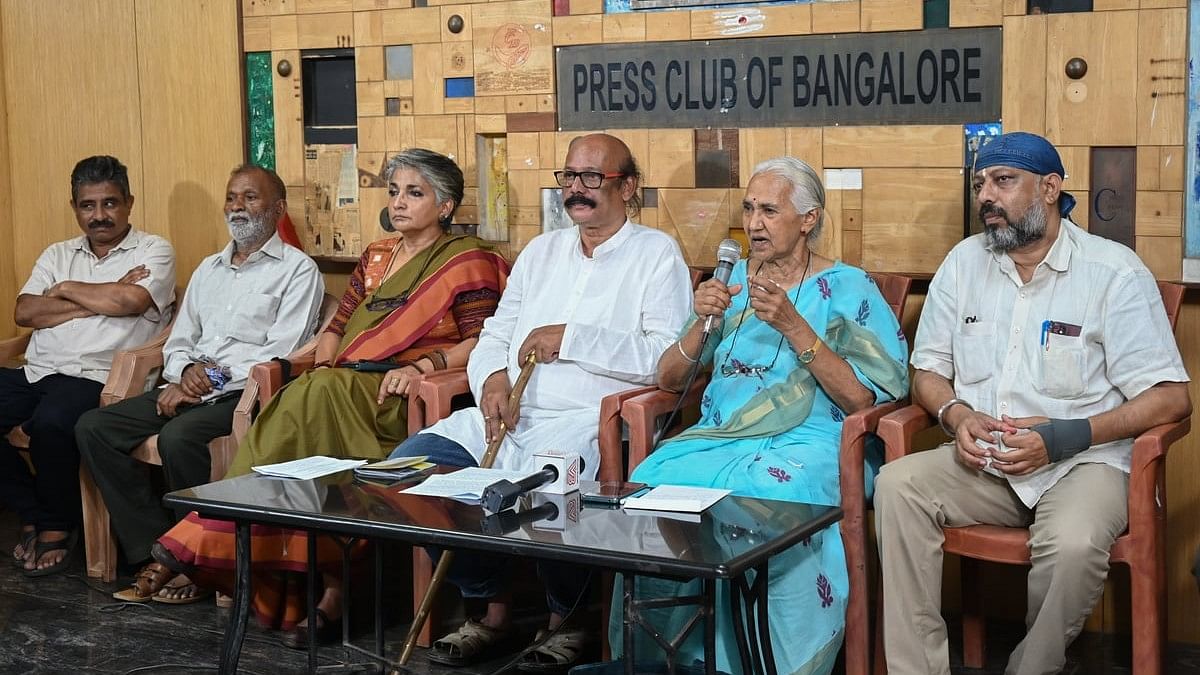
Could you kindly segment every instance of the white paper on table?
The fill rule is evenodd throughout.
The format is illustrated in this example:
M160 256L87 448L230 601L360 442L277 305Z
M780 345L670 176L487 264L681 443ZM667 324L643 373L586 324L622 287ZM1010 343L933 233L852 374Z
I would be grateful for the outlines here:
M341 459L318 455L296 460L275 464L251 467L253 471L265 476L280 478L305 479L312 479L365 465L367 460Z
M500 480L518 481L531 475L537 471L510 471L495 469L486 469L478 467L468 467L452 473L432 475L420 484L402 491L407 494L442 497L463 500L478 501L486 487Z
M627 509L674 512L701 513L732 491L727 489L665 485L660 485L641 496L626 499L622 506Z

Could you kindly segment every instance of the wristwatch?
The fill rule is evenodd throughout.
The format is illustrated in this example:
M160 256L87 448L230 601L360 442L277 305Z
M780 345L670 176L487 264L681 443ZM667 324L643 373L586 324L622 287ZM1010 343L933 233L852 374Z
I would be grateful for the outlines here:
M798 361L802 364L806 365L811 364L815 357L817 352L823 344L820 338L818 338L813 345L813 346L803 351L798 354Z

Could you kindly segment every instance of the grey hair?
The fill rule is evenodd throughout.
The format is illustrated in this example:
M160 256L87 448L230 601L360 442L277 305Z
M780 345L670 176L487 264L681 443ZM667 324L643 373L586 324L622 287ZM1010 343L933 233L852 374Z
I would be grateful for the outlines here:
M442 228L448 228L452 221L454 213L462 201L464 192L464 177L462 171L454 161L445 155L423 148L410 148L390 157L383 170L382 177L386 183L390 183L395 172L405 168L415 170L432 186L438 205L448 200L454 204L447 216L441 220Z
M752 177L765 173L778 175L788 181L792 186L791 201L797 213L802 215L814 209L820 210L816 223L807 236L807 245L812 250L822 231L825 220L825 189L817 172L808 164L797 158L784 156L763 161L754 167Z

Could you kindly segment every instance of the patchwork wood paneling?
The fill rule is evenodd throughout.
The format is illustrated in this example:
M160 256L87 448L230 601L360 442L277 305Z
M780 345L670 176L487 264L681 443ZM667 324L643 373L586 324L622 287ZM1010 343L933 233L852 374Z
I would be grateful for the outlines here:
M1136 144L1137 118L1136 91L1138 12L1121 11L1046 15L1047 47L1044 72L1047 90L1046 111L1046 135L1052 142L1062 145L1098 145L1131 146ZM1065 74L1065 65L1071 58L1083 58L1088 64L1086 76L1073 81Z
M962 173L953 169L863 169L862 264L866 269L899 271L932 274L962 234L963 218Z

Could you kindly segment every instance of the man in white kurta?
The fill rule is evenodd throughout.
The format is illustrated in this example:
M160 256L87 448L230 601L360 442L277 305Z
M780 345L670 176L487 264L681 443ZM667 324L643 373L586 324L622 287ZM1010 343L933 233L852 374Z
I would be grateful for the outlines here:
M1102 590L1112 541L1125 529L1132 438L1155 425L1177 421L1191 411L1185 373L1153 276L1129 248L1085 232L1067 219L1074 199L1060 189L1065 173L1057 152L1044 138L1011 132L980 150L973 182L986 232L963 241L950 252L931 283L912 353L914 400L936 417L954 442L884 465L877 484L875 503L883 575L885 648L889 672L899 674L950 675L946 627L940 614L943 528L982 524L1029 528L1032 566L1028 579L1027 635L1010 657L1006 674L1029 675L1060 672L1066 648L1078 633Z
M580 452L584 460L583 478L594 477L599 465L598 434L599 408L603 396L654 382L657 362L691 312L691 279L676 242L664 233L630 222L625 213L637 190L637 169L626 145L614 137L598 134L573 140L562 172L556 172L568 214L577 226L536 237L519 255L495 315L487 321L468 363L469 380L479 406L457 412L399 446L396 455L430 454L431 461L456 466L476 466L503 418L510 430L503 440L494 467L505 469L534 469L531 453L549 449ZM435 643L429 658L450 665L463 665L482 657L509 634L507 585L502 562L470 552L457 556L448 577L468 597L488 602L486 614ZM546 582L552 629L574 608L586 590L587 571L563 565L539 564L539 575ZM584 632L563 628L545 645L526 656L526 666L568 665L580 656ZM508 395L530 350L537 352L537 364L515 415L506 412Z

